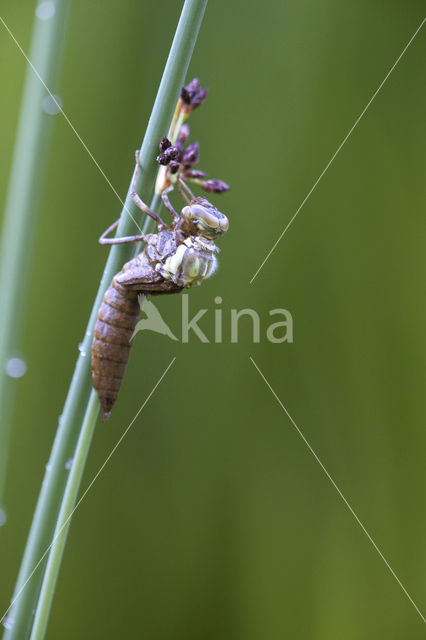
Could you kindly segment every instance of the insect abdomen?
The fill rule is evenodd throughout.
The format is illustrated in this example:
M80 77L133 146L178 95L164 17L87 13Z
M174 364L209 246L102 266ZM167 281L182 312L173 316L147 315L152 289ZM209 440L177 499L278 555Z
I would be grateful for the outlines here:
M104 298L98 313L98 317L94 331L94 339L92 345L92 375L93 385L98 395L101 405L104 421L108 419L112 408L116 400L129 356L131 345L130 340L138 320L140 309L138 301L138 292L129 290L116 283L116 276L105 294Z

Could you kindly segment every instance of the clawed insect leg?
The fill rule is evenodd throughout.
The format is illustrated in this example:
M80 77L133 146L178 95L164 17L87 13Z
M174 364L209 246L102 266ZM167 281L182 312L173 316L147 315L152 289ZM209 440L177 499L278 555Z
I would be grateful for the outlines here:
M172 191L174 187L175 186L171 185L164 189L161 194L161 197L166 208L168 209L172 216L175 223L179 218L179 215L173 207L170 202L169 198L167 194L171 191Z
M139 152L137 149L136 154L136 165L132 182L131 187L130 194L134 203L146 214L150 216L157 224L159 231L163 229L167 229L167 226L158 214L157 214L144 203L139 196L135 191L137 178L140 170L139 156Z
M145 235L137 235L124 237L112 238L107 238L108 235L117 228L120 220L118 219L100 236L99 240L99 244L104 245L113 245L144 241L146 243L147 239Z

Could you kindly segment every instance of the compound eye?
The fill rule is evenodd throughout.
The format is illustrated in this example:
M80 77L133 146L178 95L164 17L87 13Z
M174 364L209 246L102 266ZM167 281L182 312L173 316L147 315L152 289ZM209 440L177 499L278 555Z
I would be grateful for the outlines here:
M224 234L228 229L229 227L229 222L227 217L224 214L223 217L219 219L220 228Z
M202 218L202 223L213 230L218 228L219 224L218 219L215 217L207 213L205 213Z
M192 211L193 220L194 224L201 223L203 227L207 227L212 229L216 229L219 223L216 217L208 212L205 208L201 207L196 207L196 211Z
M204 216L208 213L206 208L202 205L197 203L195 204L190 205L191 212L191 216L194 218L204 218Z

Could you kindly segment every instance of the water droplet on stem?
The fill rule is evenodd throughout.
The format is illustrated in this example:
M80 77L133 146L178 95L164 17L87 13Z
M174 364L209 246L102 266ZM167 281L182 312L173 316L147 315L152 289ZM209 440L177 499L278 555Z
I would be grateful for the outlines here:
M27 368L26 362L22 358L16 357L12 357L7 360L5 364L5 371L8 376L14 378L19 378L26 374Z

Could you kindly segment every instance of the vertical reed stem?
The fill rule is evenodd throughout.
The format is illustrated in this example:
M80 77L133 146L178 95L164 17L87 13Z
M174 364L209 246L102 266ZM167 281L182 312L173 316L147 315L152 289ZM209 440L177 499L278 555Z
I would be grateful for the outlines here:
M94 426L98 410L86 413L92 389L90 374L90 350L94 325L103 296L114 275L131 255L132 249L127 245L116 245L111 248L104 272L91 314L65 404L39 497L15 590L10 617L10 623L3 640L24 640L32 627L35 607L43 609L39 638L44 637L46 617L44 612L49 611L54 588L44 589L44 600L37 605L41 582L43 578L46 562L42 562L33 576L34 569L52 541L69 474L66 465L67 460L74 457L84 415L90 415L90 425L86 423L87 430ZM185 0L182 12L141 148L141 170L136 187L144 201L149 202L153 193L158 165L155 160L158 150L158 142L168 131L180 90L183 84L206 6L208 0ZM143 217L134 204L129 194L129 188L116 235L129 235L133 224L128 212L140 223ZM58 572L60 563L51 563L52 571ZM45 579L52 585L56 582L49 573Z
M41 640L45 636L48 620L66 541L72 515L94 431L99 410L99 402L94 390L92 390L77 444L74 457L72 461L68 480L59 513L52 544L49 554L31 635L31 640Z

